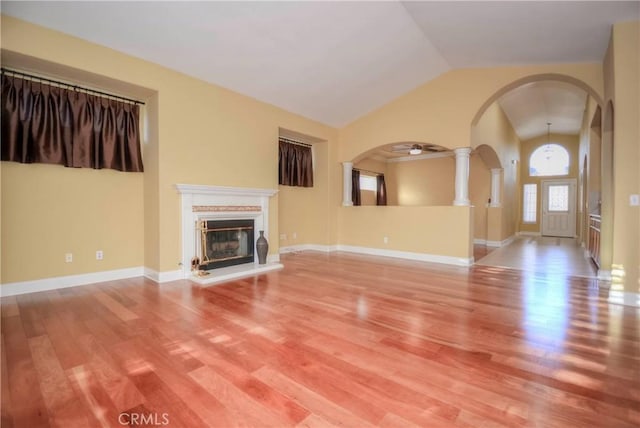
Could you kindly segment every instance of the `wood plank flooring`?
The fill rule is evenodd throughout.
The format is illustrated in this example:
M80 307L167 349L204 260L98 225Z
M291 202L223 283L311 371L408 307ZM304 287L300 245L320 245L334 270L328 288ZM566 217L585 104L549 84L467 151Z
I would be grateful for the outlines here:
M608 304L606 291L594 281L551 271L535 272L480 266L464 268L347 254L305 252L283 256L285 270L203 289L185 280L162 285L140 278L19 296L2 298L1 355L2 427L88 426L255 427L505 427L637 427L640 423L640 314L636 308Z

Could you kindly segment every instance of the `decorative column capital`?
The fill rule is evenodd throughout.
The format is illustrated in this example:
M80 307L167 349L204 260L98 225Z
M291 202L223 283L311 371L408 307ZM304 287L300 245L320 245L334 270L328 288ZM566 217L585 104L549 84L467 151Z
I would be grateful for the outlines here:
M460 148L456 148L453 150L456 156L456 157L461 156L469 156L472 150L471 147L458 147Z

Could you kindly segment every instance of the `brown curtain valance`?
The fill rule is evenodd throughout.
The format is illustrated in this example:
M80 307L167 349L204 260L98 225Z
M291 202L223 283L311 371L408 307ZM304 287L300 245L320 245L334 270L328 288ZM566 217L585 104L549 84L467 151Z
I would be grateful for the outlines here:
M46 84L3 74L1 100L2 105L1 160L25 163L36 163L59 164L68 167L79 167L99 169L106 168L129 172L143 172L143 166L140 146L139 109L137 105Z
M311 147L291 143L281 140L279 142L279 184L288 186L309 187L313 187L313 169L312 152Z

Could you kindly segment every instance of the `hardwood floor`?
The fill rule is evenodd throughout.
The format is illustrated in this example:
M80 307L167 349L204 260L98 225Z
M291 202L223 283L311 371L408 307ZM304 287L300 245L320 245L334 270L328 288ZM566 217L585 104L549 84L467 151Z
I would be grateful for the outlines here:
M2 427L76 426L118 426L227 427L237 426L462 427L523 426L556 427L634 427L640 425L640 338L638 309L606 303L607 291L592 280L547 271L539 273L482 266L464 268L355 255L306 252L283 256L285 270L200 290L187 280L161 285L139 278L2 299Z
M478 258L474 247L474 256L477 264L503 267L534 271L550 271L557 274L588 277L592 278L597 276L597 270L591 259L587 255L575 238L546 237L536 236L518 236L510 243Z

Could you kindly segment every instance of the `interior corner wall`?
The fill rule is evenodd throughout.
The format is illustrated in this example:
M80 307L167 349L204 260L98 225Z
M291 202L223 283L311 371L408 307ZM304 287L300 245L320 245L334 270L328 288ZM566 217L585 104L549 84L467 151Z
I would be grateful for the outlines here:
M478 154L473 154L470 158L469 193L471 204L474 208L473 212L474 216L474 239L478 239L485 240L489 239L487 234L488 230L488 204L491 193L491 172L487 167L484 162Z
M578 207L580 214L579 231L578 235L582 244L586 248L588 244L589 220L589 215L600 212L599 202L600 196L600 126L594 129L592 126L595 114L600 112L597 102L589 95L584 113L579 135L579 173L581 190ZM584 162L585 156L587 160L587 164L585 169Z
M497 240L501 241L509 238L515 234L519 215L520 186L519 181L520 147L521 143L507 116L496 101L489 106L471 131L472 147L476 148L484 144L494 150L502 168L501 206L499 216L495 208L491 210L491 220L486 224L493 229L487 233L491 236L490 240ZM483 208L478 206L478 210ZM500 229L495 230L496 226Z
M285 247L308 244L329 245L329 218L330 214L329 197L330 188L329 171L329 157L330 145L336 143L321 142L313 144L314 167L314 186L309 188L278 185L278 222L280 246Z
M640 207L630 205L630 195L640 193L640 128L637 121L640 116L640 21L614 24L612 36L612 67L607 70L607 98L613 100L613 244L612 265L614 277L614 287L622 286L626 292L638 293L640 289Z

